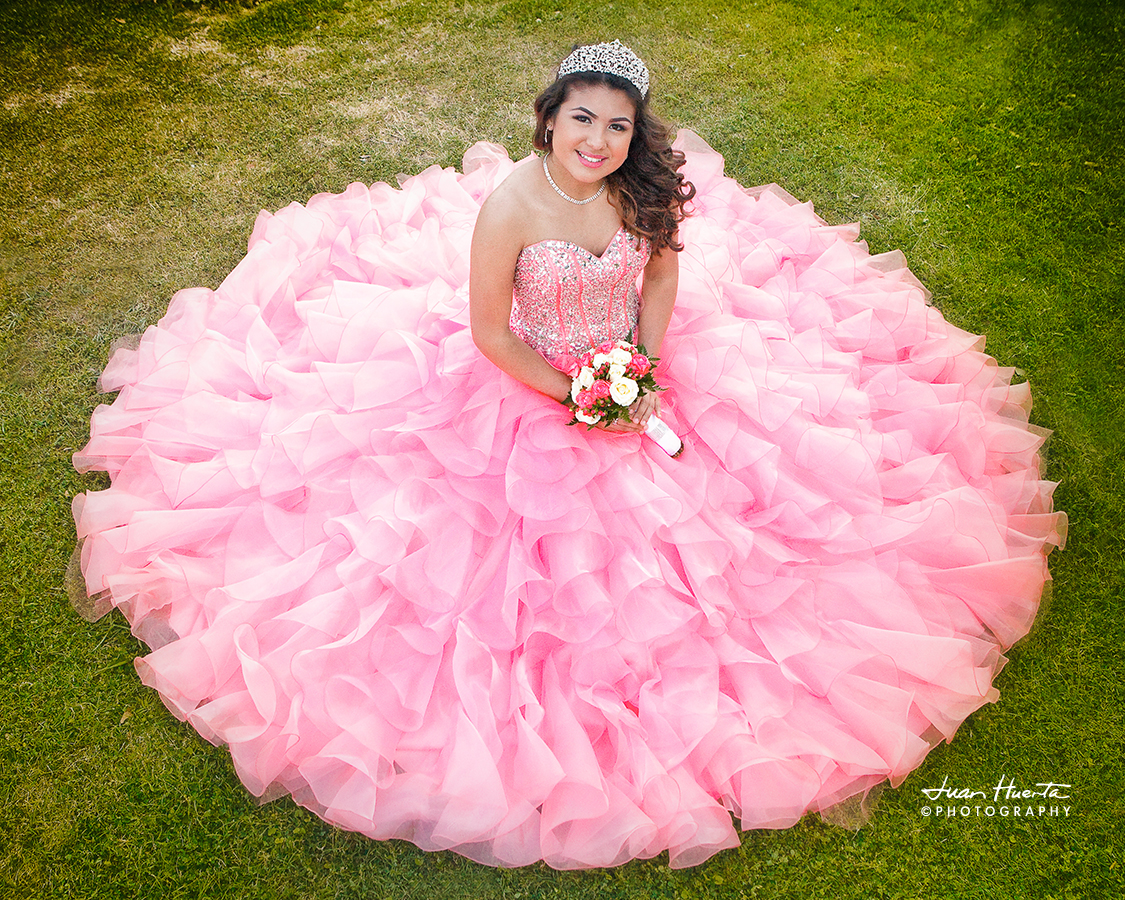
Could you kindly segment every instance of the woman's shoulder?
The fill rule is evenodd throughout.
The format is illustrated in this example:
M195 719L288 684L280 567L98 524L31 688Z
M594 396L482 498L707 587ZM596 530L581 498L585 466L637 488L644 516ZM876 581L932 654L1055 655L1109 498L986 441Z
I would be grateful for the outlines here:
M518 165L483 202L477 221L478 226L521 235L528 233L543 213L541 200L536 189L534 165Z
M513 213L525 212L539 204L536 179L537 169L530 161L520 162L496 187L485 201L484 206Z

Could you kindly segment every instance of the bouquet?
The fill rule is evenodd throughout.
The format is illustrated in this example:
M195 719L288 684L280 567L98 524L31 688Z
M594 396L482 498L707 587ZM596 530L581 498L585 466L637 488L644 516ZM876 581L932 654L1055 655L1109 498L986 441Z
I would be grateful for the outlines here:
M599 424L610 424L620 419L630 419L629 409L643 392L665 390L656 384L653 372L659 358L650 356L644 348L623 340L607 341L588 351L579 361L579 371L573 376L571 391L566 405L573 410L573 418L568 424L585 424L589 428ZM679 456L683 448L682 441L655 415L648 420L646 432L673 457Z

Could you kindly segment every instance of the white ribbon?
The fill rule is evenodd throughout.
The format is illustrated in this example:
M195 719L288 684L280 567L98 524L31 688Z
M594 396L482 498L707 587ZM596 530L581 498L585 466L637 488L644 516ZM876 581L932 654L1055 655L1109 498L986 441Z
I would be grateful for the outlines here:
M683 445L680 439L665 422L655 415L651 415L647 422L645 432L652 439L667 453L674 458L679 456L683 449Z

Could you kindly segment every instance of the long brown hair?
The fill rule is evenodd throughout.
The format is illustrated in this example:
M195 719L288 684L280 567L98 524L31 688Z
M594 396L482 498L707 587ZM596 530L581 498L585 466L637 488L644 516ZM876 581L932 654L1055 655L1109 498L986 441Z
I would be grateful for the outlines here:
M683 244L676 240L679 223L686 217L685 206L696 193L695 187L678 171L685 163L684 153L672 149L670 127L650 110L647 100L631 82L617 75L598 72L579 72L560 77L542 92L535 101L537 123L533 141L536 150L549 151L552 143L546 123L556 116L572 86L606 86L626 93L636 106L634 129L626 161L605 180L629 232L650 240L654 252L668 247L675 251L683 250Z

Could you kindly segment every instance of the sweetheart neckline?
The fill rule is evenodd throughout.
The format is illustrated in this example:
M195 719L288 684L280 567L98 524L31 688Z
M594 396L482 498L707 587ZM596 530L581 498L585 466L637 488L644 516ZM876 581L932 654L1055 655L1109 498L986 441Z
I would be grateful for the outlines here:
M520 254L534 247L545 244L563 244L582 251L586 253L596 260L603 260L622 232L627 232L624 222L610 239L605 248L599 255L588 248L575 242L564 239L549 238L527 244L521 249Z

